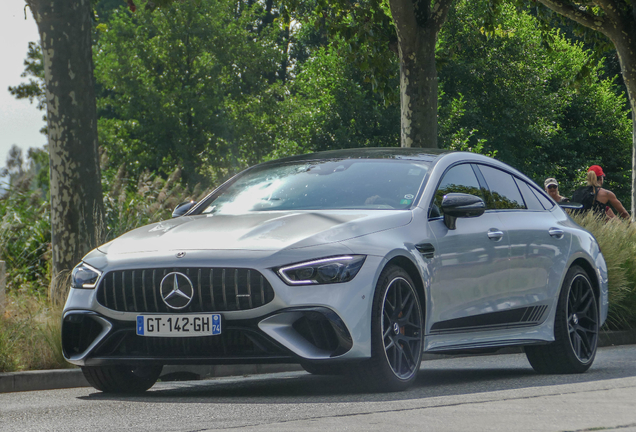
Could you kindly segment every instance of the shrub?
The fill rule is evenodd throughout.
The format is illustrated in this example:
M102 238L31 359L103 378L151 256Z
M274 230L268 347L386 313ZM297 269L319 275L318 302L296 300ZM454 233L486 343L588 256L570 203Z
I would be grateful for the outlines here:
M24 370L53 369L73 367L62 357L61 340L61 307L52 307L45 295L28 296L19 293L9 293L6 310L0 317L0 372L6 372Z
M598 242L608 267L609 301L609 314L606 327L613 330L622 329L628 329L636 327L636 225L616 218L606 221L589 213L584 216L577 215L572 217L576 222L595 236Z

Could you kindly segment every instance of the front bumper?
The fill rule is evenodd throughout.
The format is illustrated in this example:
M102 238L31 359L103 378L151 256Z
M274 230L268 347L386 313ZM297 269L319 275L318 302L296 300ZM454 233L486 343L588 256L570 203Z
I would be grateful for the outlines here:
M281 310L263 319L225 321L222 335L195 337L147 337L136 335L136 322L112 319L91 311L76 310L67 312L63 317L62 330L62 345L65 358L71 363L82 366L90 366L125 363L130 364L236 364L259 363L297 363L304 360L331 359L339 357L350 351L353 344L351 335L338 315L325 307L306 307Z
M223 317L223 333L217 336L174 338L145 337L136 335L136 316L145 312L129 310L123 311L106 307L98 289L71 289L65 306L62 327L63 352L66 359L76 365L87 365L144 362L167 364L228 364L251 363L282 363L314 361L344 361L370 358L370 338L371 307L378 269L381 263L381 257L368 256L364 266L352 281L338 284L302 286L288 286L269 268L257 268L270 282L274 298L266 304L249 309L220 312ZM137 308L145 302L137 297ZM118 305L122 297L117 287ZM136 302L128 301L129 308ZM164 313L160 311L144 313ZM110 280L107 288L111 290Z

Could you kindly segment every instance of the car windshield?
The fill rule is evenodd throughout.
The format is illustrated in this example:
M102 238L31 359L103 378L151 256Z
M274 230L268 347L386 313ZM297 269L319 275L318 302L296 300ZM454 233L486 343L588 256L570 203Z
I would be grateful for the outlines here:
M202 213L240 214L249 212L279 210L354 209L408 209L417 195L428 168L428 162L402 160L349 159L339 160L307 161L257 167L246 172L214 197L205 208Z

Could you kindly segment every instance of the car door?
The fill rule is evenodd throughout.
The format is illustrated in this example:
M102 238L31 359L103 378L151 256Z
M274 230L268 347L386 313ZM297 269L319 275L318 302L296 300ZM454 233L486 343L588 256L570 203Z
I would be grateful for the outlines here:
M471 164L461 164L453 166L445 172L437 188L429 209L429 225L436 241L435 254L431 261L432 276L429 295L431 301L428 324L430 333L468 330L476 327L489 326L495 312L501 307L500 300L509 283L509 239L497 212L486 212L478 217L456 219L456 229L450 231L444 223L441 202L444 195L455 192L472 194L484 198L486 191L481 188L474 170Z
M479 170L483 176L492 195L497 212L510 239L510 283L498 301L501 306L517 312L520 325L531 325L541 323L547 315L547 307L549 300L554 294L554 288L559 286L571 240L569 234L557 226L555 217L541 203L535 194L540 192L523 180L495 167L478 165Z

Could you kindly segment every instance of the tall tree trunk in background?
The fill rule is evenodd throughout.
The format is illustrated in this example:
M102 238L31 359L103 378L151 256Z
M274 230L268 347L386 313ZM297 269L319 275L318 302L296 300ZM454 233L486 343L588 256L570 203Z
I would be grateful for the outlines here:
M91 31L91 11L90 0L26 0L38 26L42 48L46 87L50 174L52 244L52 277L50 294L53 300L61 300L68 286L68 278L64 277L97 242L96 227L100 227L103 216L103 202L98 154L97 121L92 58Z
M620 37L621 41L619 42L613 40L617 50L620 62L623 79L627 89L632 115L633 130L632 139L632 186L631 209L631 220L636 221L636 10L628 33L624 32Z
M582 25L602 33L612 41L618 53L623 79L626 85L632 113L633 130L632 141L632 184L631 217L632 221L636 221L636 0L592 0L583 4L573 1L549 0L537 0L542 4L560 14ZM591 6L597 6L596 10Z
M401 135L401 147L412 147L437 148L437 118L438 84L435 56L435 51L438 34L446 20L452 0L390 0L389 2L397 33L400 64Z

